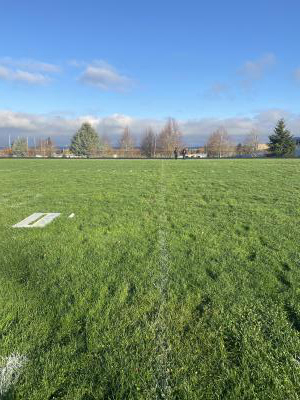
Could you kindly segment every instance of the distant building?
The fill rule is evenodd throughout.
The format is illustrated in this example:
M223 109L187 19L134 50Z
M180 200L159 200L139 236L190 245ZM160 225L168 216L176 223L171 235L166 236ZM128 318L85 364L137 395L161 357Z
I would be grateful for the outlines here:
M258 144L257 146L257 150L260 151L267 151L268 149L268 145L266 144Z

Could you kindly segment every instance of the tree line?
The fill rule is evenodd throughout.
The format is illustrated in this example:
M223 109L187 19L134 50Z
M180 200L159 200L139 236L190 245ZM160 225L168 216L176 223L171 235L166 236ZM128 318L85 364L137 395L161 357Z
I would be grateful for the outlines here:
M157 135L151 127L147 128L141 139L138 149L135 138L131 133L129 127L125 127L119 139L118 145L119 151L119 156L129 157L138 156L142 156L151 158L160 157L172 157L175 149L182 150L185 146L183 140L183 136L175 119L169 118L161 131ZM243 143L234 144L233 139L224 128L219 128L209 136L206 144L203 149L208 157L222 158L224 157L248 155L254 157L258 155L261 150L267 150L259 148L262 146L259 139L259 133L255 130L251 131L245 138ZM89 123L85 122L73 136L70 143L69 152L76 156L90 157L105 156L111 156L115 151L112 147L109 137L105 135L99 136L95 129ZM273 132L269 137L269 142L267 146L269 156L285 157L294 156L296 144L293 136L286 127L284 119L280 119L276 125ZM56 150L54 144L50 137L45 140L40 140L34 148L28 149L28 140L25 138L18 138L13 142L11 150L12 154L21 157L29 155L33 155L34 152L46 157L52 157Z
M171 157L174 151L175 147L182 147L182 135L177 122L174 119L170 118L158 135L154 131L151 127L148 128L142 138L140 144L140 151L142 156L149 157L155 157L159 154L167 157ZM108 150L110 146L108 138L100 137L92 126L88 123L84 123L71 140L70 150L74 155L81 156L95 156L104 150ZM129 127L125 127L119 139L118 145L121 155L128 156L132 155L137 146L136 140L130 131Z
M258 131L252 130L245 138L244 142L234 145L232 139L225 129L221 128L210 135L206 147L208 156L221 158L221 157L249 155L253 157L258 156L261 150L267 150L267 154L270 156L281 157L292 157L295 153L296 143L292 134L286 127L284 119L280 119L275 126L274 131L269 137L269 141L266 146L266 149L261 149L262 144L260 143Z

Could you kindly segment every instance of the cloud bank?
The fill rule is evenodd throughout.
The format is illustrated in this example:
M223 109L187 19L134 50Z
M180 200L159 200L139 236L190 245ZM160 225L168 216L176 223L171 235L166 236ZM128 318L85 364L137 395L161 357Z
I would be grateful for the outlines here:
M83 115L75 118L63 116L43 115L39 115L15 112L8 110L0 110L0 146L8 145L8 134L13 138L17 136L42 137L50 136L54 138L57 144L68 144L71 136L73 135L83 122L90 122L97 130L101 134L105 134L111 137L113 143L116 143L117 138L127 125L138 140L148 127L151 126L158 133L166 121L162 119L157 119L137 118L126 115L118 114L102 117L90 115ZM300 128L300 114L294 114L285 110L277 109L269 109L258 113L252 116L240 116L223 119L219 118L198 118L186 120L178 120L180 128L183 133L185 141L189 144L203 144L211 133L220 127L224 127L233 138L238 141L253 129L257 129L260 133L261 140L266 141L268 136L272 131L278 119L285 117L287 125L294 135L299 136Z

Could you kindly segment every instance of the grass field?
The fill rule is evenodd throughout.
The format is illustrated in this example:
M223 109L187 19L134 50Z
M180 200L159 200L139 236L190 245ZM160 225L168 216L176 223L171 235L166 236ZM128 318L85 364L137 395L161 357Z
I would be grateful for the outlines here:
M6 357L13 353L25 354L28 360L17 382L2 399L68 399L73 400L120 399L233 399L292 400L300 397L300 160L137 160L0 160L0 357ZM43 229L14 229L10 227L35 212L60 212L61 216ZM75 218L67 219L70 213L75 213Z

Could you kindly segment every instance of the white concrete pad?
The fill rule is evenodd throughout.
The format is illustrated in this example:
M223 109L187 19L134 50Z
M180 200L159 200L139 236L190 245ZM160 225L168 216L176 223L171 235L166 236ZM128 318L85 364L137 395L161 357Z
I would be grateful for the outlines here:
M31 227L37 227L42 228L49 224L51 222L61 214L59 213L47 213L44 217L38 220L38 221L31 225Z
M20 222L14 225L13 224L13 228L28 228L32 227L32 223L40 218L46 214L44 213L34 213Z

